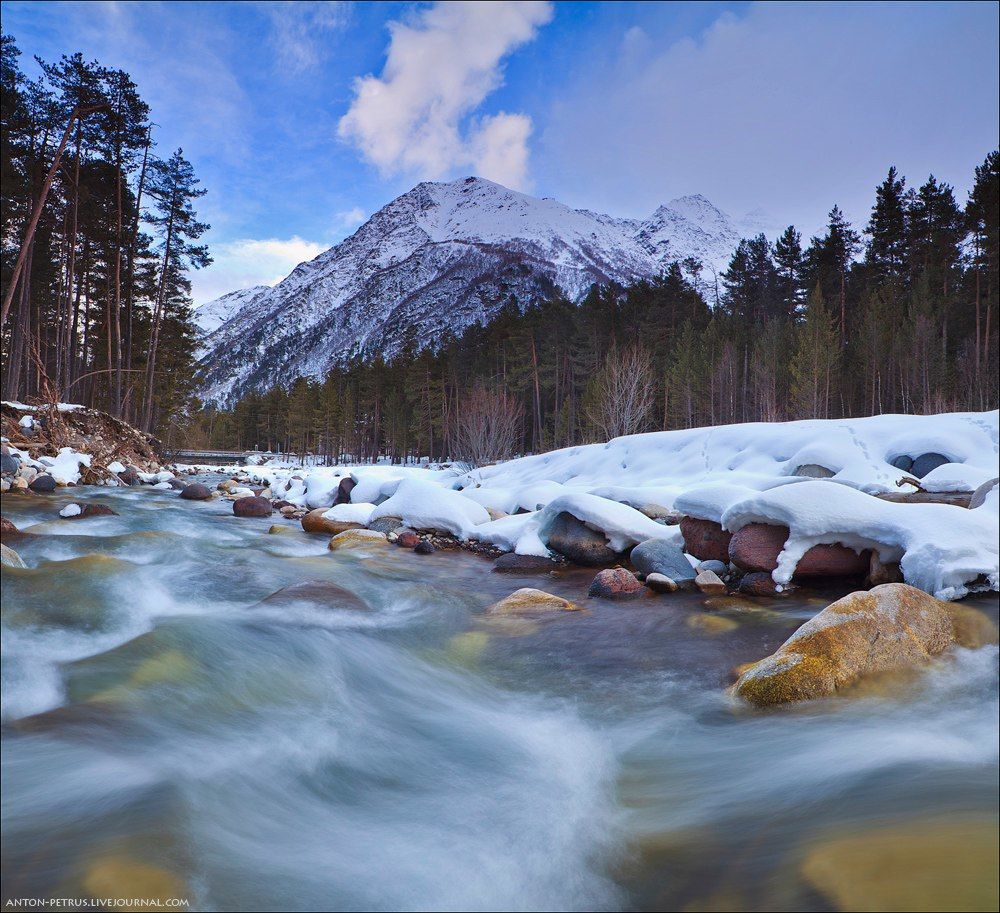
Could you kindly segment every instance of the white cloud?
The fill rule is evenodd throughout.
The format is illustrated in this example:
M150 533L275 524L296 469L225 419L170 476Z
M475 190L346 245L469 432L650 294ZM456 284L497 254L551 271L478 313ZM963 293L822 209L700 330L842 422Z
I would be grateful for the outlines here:
M327 249L328 245L309 241L297 236L287 239L241 239L212 246L213 263L207 269L192 272L193 297L197 306L235 290L260 285L273 285L285 278L299 263L310 260Z
M336 216L336 228L339 230L351 230L355 228L365 221L366 215L365 211L359 207L354 207L350 209L338 212Z
M503 81L502 60L518 47L532 40L540 27L552 18L551 2L441 2L416 14L410 22L392 21L386 62L380 76L368 75L355 81L355 100L339 124L338 135L351 142L384 173L436 179L469 167L482 176L519 188L527 185L528 141L532 123L528 115L501 113L467 124L462 123Z
M345 28L350 18L350 3L333 0L326 2L304 2L269 2L264 5L271 25L270 43L274 49L276 69L294 74L300 74L317 66L322 60L330 32Z

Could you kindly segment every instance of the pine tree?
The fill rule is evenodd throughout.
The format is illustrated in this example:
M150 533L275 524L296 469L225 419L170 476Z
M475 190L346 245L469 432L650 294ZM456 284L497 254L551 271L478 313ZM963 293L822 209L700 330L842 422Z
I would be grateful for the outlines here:
M803 324L797 330L797 346L790 366L791 382L791 404L795 416L801 418L829 418L831 401L834 391L836 369L839 362L840 350L837 330L825 302L821 288L817 285L809 299Z

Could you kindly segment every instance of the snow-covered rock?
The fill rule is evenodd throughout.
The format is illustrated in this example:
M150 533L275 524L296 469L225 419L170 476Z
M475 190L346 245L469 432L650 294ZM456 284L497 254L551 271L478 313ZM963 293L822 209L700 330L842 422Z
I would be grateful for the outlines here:
M693 257L705 263L708 274L723 268L746 229L700 196L683 197L661 207L646 221L619 218L569 207L552 199L538 199L478 177L443 183L422 183L379 210L349 238L297 268L277 286L238 290L199 307L194 318L203 332L201 364L206 377L201 394L208 401L225 403L252 389L259 390L300 377L321 377L330 366L359 353L393 356L409 337L433 347L442 336L488 320L513 294L522 307L549 296L556 287L576 301L595 283L628 282L660 275L671 261Z

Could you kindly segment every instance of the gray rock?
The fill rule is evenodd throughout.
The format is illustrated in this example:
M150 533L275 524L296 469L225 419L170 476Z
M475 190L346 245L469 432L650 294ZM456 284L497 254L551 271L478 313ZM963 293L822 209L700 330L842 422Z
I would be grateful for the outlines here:
M4 544L0 544L0 564L7 567L18 568L25 568L26 566L24 562L15 550Z
M387 534L399 530L403 525L402 518L386 516L370 521L367 528Z
M35 477L29 484L29 488L33 491L43 493L54 491L57 486L55 479L50 474L44 474Z
M649 539L634 547L629 558L636 572L642 575L661 574L671 579L679 585L692 583L696 575L689 561L679 547L661 539Z
M726 584L712 570L701 570L697 575L695 579L696 586L704 593L711 595L724 595L727 591Z
M707 560L699 563L698 568L699 571L710 571L721 577L726 577L729 573L729 568L726 563L718 560Z
M542 556L526 555L519 555L512 552L500 556L494 561L493 570L497 572L544 572L552 570L556 565L551 559Z
M654 592L661 593L672 593L679 589L678 584L669 577L665 575L657 573L646 575L645 581L645 585Z
M835 473L826 467L819 464L811 464L798 465L793 474L795 476L821 479L833 477Z
M4 446L2 455L0 458L0 474L5 475L12 475L16 474L20 466L20 459L16 456L8 451Z
M554 520L548 532L548 547L575 563L592 566L610 563L618 559L618 554L608 546L607 541L602 533L592 530L574 516L566 512L562 512Z
M916 457L913 461L910 472L918 479L922 478L938 467L947 463L951 462L950 458L939 453L933 452L929 452Z
M890 465L904 472L910 472L913 464L913 459L909 455L903 454L893 458L890 462Z
M977 508L985 502L986 498L993 489L1000 483L1000 479L995 478L984 483L977 488L973 494L969 504L969 509Z
M414 553L424 555L433 554L436 550L434 545L429 540L423 539L413 549Z

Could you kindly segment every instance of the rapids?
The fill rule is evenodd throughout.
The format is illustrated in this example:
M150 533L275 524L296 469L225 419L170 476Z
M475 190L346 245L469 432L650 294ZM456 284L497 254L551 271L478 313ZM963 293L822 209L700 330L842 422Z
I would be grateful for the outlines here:
M421 556L386 546L328 552L324 536L266 532L273 521L233 518L228 502L184 502L171 491L76 489L47 496L4 495L3 514L38 535L11 542L30 568L3 571L3 897L182 896L197 910L822 910L851 908L858 884L904 904L911 893L956 910L995 891L998 754L997 650L955 651L920 676L854 697L761 713L737 705L726 693L733 666L771 653L797 626L841 593L802 591L782 601L718 600L687 593L618 604L584 598L591 571L569 570L552 577L492 574L487 560L459 552ZM537 586L586 604L587 611L533 621L483 618L483 608L519 586ZM367 605L260 601L282 587L307 580L334 582ZM66 522L56 516L61 505L88 499L111 505L121 515ZM886 857L876 880L864 873L872 853ZM997 620L996 596L969 601Z

